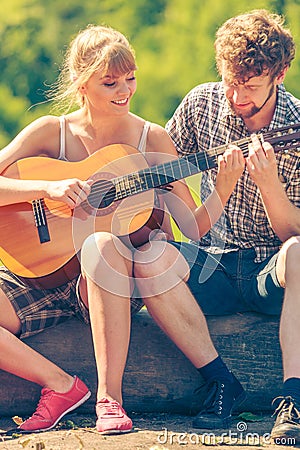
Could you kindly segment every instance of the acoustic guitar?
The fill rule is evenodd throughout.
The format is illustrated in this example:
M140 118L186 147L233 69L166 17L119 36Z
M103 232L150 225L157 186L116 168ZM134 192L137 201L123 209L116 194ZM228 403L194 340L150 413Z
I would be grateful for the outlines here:
M77 162L68 162L40 156L21 159L8 167L1 175L7 177L26 180L58 180L72 178L92 181L91 191L87 199L71 210L65 203L44 199L8 205L0 207L0 258L7 268L26 282L36 287L49 288L59 286L72 279L80 273L79 256L83 242L88 236L97 231L108 231L121 238L127 245L136 247L148 241L150 232L162 226L163 210L157 188L162 188L173 182L217 166L217 157L225 152L229 144L210 149L206 152L199 152L150 167L142 154L132 146L117 144L102 148L84 160ZM291 151L298 151L300 132L300 123L276 129L259 136L261 140L269 141L276 151L283 151L288 158ZM248 137L235 142L242 150L245 156L248 154Z

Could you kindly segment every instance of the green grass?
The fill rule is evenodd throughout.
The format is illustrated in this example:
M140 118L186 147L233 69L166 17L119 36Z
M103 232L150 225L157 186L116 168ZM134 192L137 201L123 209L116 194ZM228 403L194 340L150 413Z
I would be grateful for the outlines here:
M190 177L186 180L189 187L191 193L197 205L200 205L200 199L199 195L200 189L200 184L201 176L202 175L198 174ZM181 232L172 218L171 217L171 222L172 228L174 235L175 240L178 241L188 241L188 240Z

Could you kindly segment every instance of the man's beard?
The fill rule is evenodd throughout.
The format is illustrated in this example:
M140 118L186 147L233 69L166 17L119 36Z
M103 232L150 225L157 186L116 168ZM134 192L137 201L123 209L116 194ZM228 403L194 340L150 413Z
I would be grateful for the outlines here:
M273 83L266 98L266 99L263 104L259 107L258 108L255 104L248 112L243 112L241 113L237 112L233 105L233 104L230 100L230 106L232 110L236 115L236 116L241 118L243 119L247 119L251 118L260 111L261 111L273 94L275 89L275 87Z

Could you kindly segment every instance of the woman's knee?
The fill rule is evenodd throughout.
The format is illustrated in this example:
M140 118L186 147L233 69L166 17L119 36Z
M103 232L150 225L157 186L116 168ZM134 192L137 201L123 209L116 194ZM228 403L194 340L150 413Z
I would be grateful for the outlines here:
M105 261L109 264L115 260L125 259L130 261L132 258L131 253L124 245L119 239L110 233L106 232L96 232L98 233L91 234L84 242L82 246L81 253L81 261L84 266L87 262L89 266L92 261L97 262L101 262Z
M132 254L118 238L107 232L99 232L91 235L86 239L82 247L81 254L81 261L82 271L91 279L95 281L97 280L102 285L105 280L111 282L113 279L115 283L119 276L125 276L132 275Z

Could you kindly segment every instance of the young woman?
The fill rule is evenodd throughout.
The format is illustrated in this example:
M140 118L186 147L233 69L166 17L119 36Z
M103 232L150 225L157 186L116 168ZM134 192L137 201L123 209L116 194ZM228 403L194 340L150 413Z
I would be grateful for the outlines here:
M43 200L65 204L66 211L75 212L92 196L102 155L104 173L109 172L104 161L119 161L126 168L130 163L118 148L136 148L135 156L144 156L151 166L177 157L176 151L165 129L130 112L130 102L136 90L136 64L133 50L125 37L111 28L99 26L90 26L80 32L70 45L55 96L58 101L70 100L68 112L77 103L77 109L61 117L49 116L41 117L25 128L0 154L0 206ZM34 414L19 427L26 431L39 431L51 429L62 416L85 401L90 394L86 386L31 349L19 339L41 331L75 314L91 324L98 375L97 409L97 429L100 433L129 432L132 428L132 422L122 407L122 378L126 361L130 336L130 313L140 310L141 302L134 291L133 254L136 250L131 245L117 238L118 223L127 211L124 206L120 215L114 211L111 227L98 228L97 215L84 241L77 240L77 230L74 226L74 246L81 256L81 274L59 286L37 290L3 266L0 275L0 368L43 386L41 399ZM214 192L203 206L197 208L184 181L177 181L169 185L163 198L185 234L194 239L208 231L212 223L218 218L244 167L244 159L239 149L233 147L218 159L219 171ZM72 162L83 161L97 153L100 159L92 160L92 173L79 172L77 176L63 172L59 178L36 176L31 179L17 179L9 176L9 166L24 158L42 155L55 159ZM162 230L167 236L171 234L170 221L164 220ZM135 207L138 196L132 196ZM161 240L161 232L153 238ZM132 221L139 215L134 213Z

